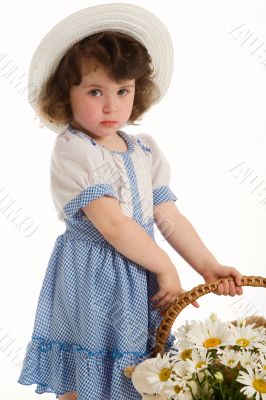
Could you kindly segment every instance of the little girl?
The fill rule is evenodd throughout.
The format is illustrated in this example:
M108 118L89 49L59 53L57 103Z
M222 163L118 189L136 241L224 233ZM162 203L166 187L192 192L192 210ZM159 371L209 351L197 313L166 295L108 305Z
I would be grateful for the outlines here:
M27 349L18 383L26 385L37 384L36 393L52 392L62 400L141 400L130 379L123 374L124 367L140 363L152 353L155 345L155 335L165 311L183 291L175 266L169 257L154 241L154 222L171 245L207 282L223 277L223 282L216 293L227 295L242 294L241 275L235 268L221 265L204 245L190 223L175 207L176 197L169 187L170 177L169 163L151 134L130 135L120 128L137 120L165 94L169 85L173 68L172 44L167 29L159 19L144 9L131 4L113 3L86 8L74 13L56 25L41 41L32 59L29 77L29 101L44 124L57 133L51 158L51 194L59 219L65 223L67 230L56 239L39 296L32 336ZM169 351L176 337L170 333L164 350Z

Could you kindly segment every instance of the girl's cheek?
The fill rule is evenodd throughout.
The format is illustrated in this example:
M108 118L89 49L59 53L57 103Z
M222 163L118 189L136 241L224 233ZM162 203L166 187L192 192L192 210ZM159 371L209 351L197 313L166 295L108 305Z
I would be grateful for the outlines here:
M85 97L83 104L87 107L85 108L96 109L100 107L100 103L99 102L93 101L93 99L87 97L86 99Z
M82 112L87 112L88 109L91 110L95 109L94 108L94 107L92 103L93 102L91 102L86 99L85 99L79 103L79 107Z

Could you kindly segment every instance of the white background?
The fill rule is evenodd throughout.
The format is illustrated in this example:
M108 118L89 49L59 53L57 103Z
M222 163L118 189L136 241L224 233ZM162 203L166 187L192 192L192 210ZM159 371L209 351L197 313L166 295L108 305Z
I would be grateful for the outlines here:
M231 0L215 1L211 0L155 1L140 0L132 2L148 9L161 18L168 28L174 42L175 66L171 87L161 102L152 108L142 121L141 126L124 129L129 133L149 133L154 136L171 164L171 188L178 198L176 205L194 226L204 243L221 263L237 267L244 275L265 275L266 247L266 165L265 156L266 136L265 132L266 68L266 3L262 0L239 1ZM64 232L65 226L57 218L49 191L49 167L50 155L56 134L45 128L41 128L33 110L28 103L26 90L28 70L33 52L41 39L52 26L72 12L101 2L76 0L67 2L57 0L41 2L11 0L1 5L0 20L0 68L1 136L0 157L1 179L0 184L1 236L0 345L1 400L28 400L37 398L34 385L29 387L16 384L25 351L32 332L38 296L51 252L57 237ZM206 318L213 310L224 320L251 314L264 314L265 291L261 288L244 288L244 296L232 298L210 294L200 298L200 310L189 306L175 321L174 328L180 326L185 320ZM180 257L156 231L157 243L169 254L181 277L183 287L188 290L203 282L202 278ZM5 207L9 202L11 211L19 210L33 224L31 236L25 225L19 225ZM21 77L22 86L16 87L14 77ZM16 71L8 79L7 72L16 67ZM43 394L45 399L55 399L53 394Z

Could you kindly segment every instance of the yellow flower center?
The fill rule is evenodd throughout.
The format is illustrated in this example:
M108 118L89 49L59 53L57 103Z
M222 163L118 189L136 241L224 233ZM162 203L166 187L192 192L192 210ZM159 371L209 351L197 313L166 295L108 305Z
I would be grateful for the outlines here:
M266 370L266 363L264 366L263 364L263 369Z
M208 348L211 347L215 347L219 345L220 343L221 345L221 340L218 338L210 338L206 339L203 343L204 347Z
M169 368L164 368L160 370L159 377L161 381L167 381L169 378L171 373L171 369Z
M191 357L192 349L187 349L181 352L181 356L182 360L191 359Z
M206 365L206 362L202 361L200 361L196 364L196 368L200 368L204 365Z
M258 392L262 393L266 393L266 382L262 379L257 379L253 380L253 386Z
M235 360L231 359L228 360L228 365L230 365L234 364Z
M179 394L182 389L179 385L178 385L175 385L174 388L174 392L178 394L178 392Z
M240 338L236 340L236 344L240 346L245 347L249 345L250 343L250 341L248 339L244 338Z

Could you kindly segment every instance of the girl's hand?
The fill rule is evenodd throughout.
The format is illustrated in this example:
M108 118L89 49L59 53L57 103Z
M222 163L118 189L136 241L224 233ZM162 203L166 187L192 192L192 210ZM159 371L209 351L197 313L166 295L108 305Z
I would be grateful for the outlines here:
M209 270L208 270L201 274L204 279L206 283L217 280L217 279L224 278L222 283L218 285L218 290L214 293L218 295L231 295L229 296L241 295L243 294L243 290L241 286L241 273L233 267L225 266L218 264ZM230 276L234 279L225 279Z
M150 298L150 301L159 301L153 308L158 308L162 307L161 314L162 316L169 307L176 299L179 296L185 292L181 285L177 272L174 268L165 272L157 274L157 281L159 285L160 290L155 295ZM199 307L198 301L195 301L192 303L194 307Z

